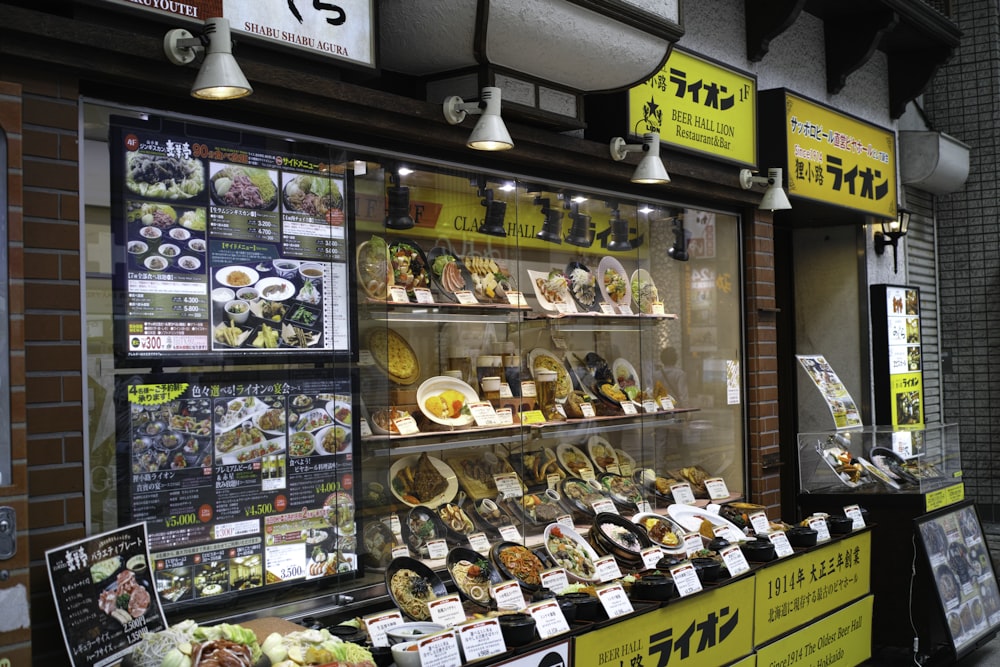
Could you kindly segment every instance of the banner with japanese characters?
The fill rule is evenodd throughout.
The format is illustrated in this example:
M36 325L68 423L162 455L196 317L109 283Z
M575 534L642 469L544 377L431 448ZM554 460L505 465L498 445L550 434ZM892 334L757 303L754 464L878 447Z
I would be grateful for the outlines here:
M789 195L837 205L867 213L881 219L895 219L897 215L896 159L895 134L891 131L846 115L786 91L784 95L784 133L787 169L786 176Z
M649 132L659 132L661 141L669 145L751 166L757 164L756 111L756 78L675 48L661 70L643 84L629 90L628 128L632 134L640 135Z
M850 667L862 664L871 657L872 639L872 613L874 596L868 595L860 600L807 626L802 629L757 650L757 664L770 666L781 665L793 665L835 667Z
M847 389L829 362L821 355L795 355L799 362L821 394L830 411L834 424L837 429L851 428L863 425L857 405Z
M72 664L78 667L99 667L116 663L147 633L164 630L166 623L154 583L148 548L145 524L137 523L48 550L46 554L46 562L60 624Z
M119 482L119 505L128 515L123 519L147 522L155 582L166 606L252 591L277 584L349 575L358 569L354 490L353 407L350 371L329 370L301 376L264 372L235 381L231 375L199 375L182 377L140 376L118 380L118 434L119 469L130 471Z
M891 424L895 428L920 428L924 425L922 383L922 351L920 327L920 306L919 287L878 284L871 286L871 316L872 320L876 409L878 424ZM893 449L906 459L920 452L918 447L900 447L894 442Z

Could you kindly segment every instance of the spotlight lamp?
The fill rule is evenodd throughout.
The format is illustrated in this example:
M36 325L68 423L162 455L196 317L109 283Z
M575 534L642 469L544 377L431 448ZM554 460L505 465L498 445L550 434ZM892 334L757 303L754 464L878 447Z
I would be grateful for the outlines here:
M628 219L622 220L617 202L608 202L607 205L611 208L609 226L606 230L597 235L602 241L602 247L614 252L627 251L638 248L643 243L643 238L638 236L632 239L629 238L630 230Z
M384 223L387 228L397 230L403 230L412 228L415 222L409 214L409 196L410 192L408 187L399 185L399 175L393 171L390 175L390 185L387 189L387 214Z
M536 238L557 244L562 244L561 230L563 213L557 208L550 207L550 199L536 196L533 203L541 206L541 212L544 217L544 222L541 230L536 234Z
M494 190L486 187L485 179L480 182L478 189L479 196L482 197L481 203L485 208L485 215L482 223L478 229L479 233L501 237L506 237L505 216L507 203L503 201L498 201L494 199Z
M764 210L787 210L792 208L789 200L782 187L782 168L769 168L767 177L757 176L750 169L741 169L739 176L740 183L743 189L750 190L755 185L765 185L766 189L758 208Z
M907 234L911 212L905 208L897 207L897 218L882 220L881 225L881 231L874 234L874 247L876 254L880 256L884 253L886 246L891 246L893 250L893 267L894 273L898 273L897 254L897 246L899 239Z
M673 227L674 243L668 250L668 256L677 261L689 261L688 245L690 238L684 227L683 217L679 215L673 218Z
M594 239L594 228L591 222L591 216L579 212L579 202L573 201L570 207L570 218L573 221L569 232L565 238L566 243L580 247L586 248L592 246Z
M660 158L660 139L658 133L645 133L643 137L643 144L627 144L623 137L613 137L610 142L610 154L615 161L623 161L629 153L640 152L644 154L630 179L632 183L649 184L665 184L670 182L670 178Z
M443 102L443 112L448 124L456 125L464 121L468 114L480 114L481 118L476 123L467 141L466 146L475 150L494 151L513 149L513 142L501 116L501 89L497 87L484 87L481 91L479 102L466 103L460 96L450 96Z
M228 19L220 17L206 18L204 29L199 38L184 29L173 29L167 32L164 38L164 52L168 60L175 65L187 65L194 61L199 53L204 52L205 56L190 93L193 97L209 100L226 100L239 98L251 94L253 90L232 54L233 43Z

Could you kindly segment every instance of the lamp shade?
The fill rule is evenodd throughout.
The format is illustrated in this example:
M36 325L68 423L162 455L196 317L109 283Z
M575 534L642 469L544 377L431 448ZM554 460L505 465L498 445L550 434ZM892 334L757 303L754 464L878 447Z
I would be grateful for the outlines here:
M769 210L788 210L792 208L791 204L782 187L782 169L778 168L770 168L768 171L768 186L764 193L759 206L760 209Z
M200 99L218 100L233 99L251 94L253 90L232 54L232 39L228 20L221 18L208 18L205 23L205 34L209 39L204 61L192 87L191 94Z
M654 155L653 148L643 157L637 166L630 180L634 183L647 184L663 184L671 182L669 176L659 156L658 147Z
M513 141L500 115L491 114L487 112L481 116L471 132L466 145L471 149L491 151L506 150L513 147Z

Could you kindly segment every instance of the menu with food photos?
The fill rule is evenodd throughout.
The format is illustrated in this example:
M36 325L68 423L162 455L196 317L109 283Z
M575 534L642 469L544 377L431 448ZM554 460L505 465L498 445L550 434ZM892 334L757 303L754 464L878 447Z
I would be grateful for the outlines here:
M200 601L288 582L314 580L351 573L358 570L354 491L354 414L350 371L325 369L322 374L260 373L234 375L136 376L118 379L119 469L131 471L119 483L119 506L127 521L146 521L153 581L165 606Z
M142 122L119 117L111 125L111 210L114 241L115 347L118 363L149 363L149 359L225 359L309 356L351 352L350 317L348 210L350 180L346 165L332 148L278 139L256 134L152 118Z

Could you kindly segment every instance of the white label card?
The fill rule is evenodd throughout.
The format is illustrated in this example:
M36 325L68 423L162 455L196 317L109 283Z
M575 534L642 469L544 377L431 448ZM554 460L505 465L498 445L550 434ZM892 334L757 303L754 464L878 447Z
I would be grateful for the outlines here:
M558 474L548 474L546 477L547 484L547 488L557 491L559 490L559 486L562 480L562 476Z
M362 619L365 625L373 646L388 647L389 643L387 631L395 627L403 622L402 615L399 610L392 610L378 613L367 616Z
M675 409L675 406L673 400L670 396L665 396L660 399L660 404L663 410L667 411L671 411Z
M648 501L642 500L637 503L637 513L649 513L653 512L652 507Z
M592 480L596 479L595 474L593 468L587 466L579 469L578 473L581 478L585 480Z
M724 478L712 478L705 480L705 485L711 500L720 500L728 498L730 494Z
M548 600L528 606L528 611L535 620L536 624L536 631L543 640L569 631L569 626L563 613L557 601Z
M664 304L661 302L653 302L651 305L651 314L656 315L664 315L665 313Z
M664 554L659 547L654 546L643 549L640 553L645 569L650 570L656 569L657 564Z
M557 519L557 523L571 529L575 530L575 526L571 515L560 515Z
M447 557L448 550L448 546L445 539L435 539L433 540L428 540L426 544L427 545L428 553L430 559L443 559Z
M767 517L765 511L757 511L750 514L749 517L751 525L755 533L759 535L763 535L770 532L770 525Z
M488 400L469 404L469 409L477 425L481 427L492 426L498 425L498 419L495 409Z
M630 304L626 303L618 306L618 313L622 315L633 315Z
M499 394L500 398L512 398L513 396L512 391L509 384L505 382L501 382L500 387Z
M596 513L606 512L611 513L618 514L618 511L613 502L609 499L602 499L593 502L591 506Z
M465 621L466 617L459 594L453 594L451 595L442 596L427 602L432 622L440 624L446 627L450 627Z
M703 590L703 588L694 565L690 563L682 563L670 569L671 575L674 580L679 596L684 597Z
M675 503L681 504L690 505L695 503L695 498L692 490L690 484L686 483L671 484L670 491Z
M418 640L418 650L421 667L459 667L463 664L460 653L457 638L454 630L448 630L432 635L427 635Z
M493 475L494 481L499 493L505 497L521 497L523 494L523 489L516 472L510 472L508 473L502 473Z
M408 415L408 416L403 417L393 420L394 425L396 426L397 430L400 435L410 435L419 433L419 429L415 420L413 417Z
M459 291L454 293L459 304L468 305L478 304L477 299L471 291L463 290L465 291Z
M509 609L522 610L527 606L519 583L513 579L491 586L493 596L496 601L498 609Z
M512 409L508 407L496 409L496 419L498 425L505 426L513 425L513 413Z
M430 289L426 288L417 287L413 289L416 302L422 304L433 304L434 302L433 296Z
M472 549L482 554L487 554L491 547L489 540L483 532L479 532L468 535L468 541Z
M540 574L541 583L542 587L558 594L569 585L567 571L560 567L543 570Z
M508 302L512 305L516 306L525 307L528 305L525 298L521 292L513 291L508 291L507 296Z
M828 541L832 538L831 537L827 523L824 517L813 517L808 520L809 527L817 531L817 543Z
M405 288L401 286L389 286L389 299L394 303L409 303L409 299Z
M658 407L656 401L649 399L642 402L643 409L645 413L654 413L658 411Z
M397 546L392 548L391 553L392 558L409 557L409 550L407 546L403 545L401 546Z
M536 387L534 381L521 381L521 394L523 398L533 398L537 396L537 392Z
M595 566L597 577L602 583L616 580L622 578L622 573L614 556L609 555L601 557L595 562Z
M617 475L622 475L619 465L615 464L610 464L605 467L605 472Z
M592 404L588 402L581 402L579 406L584 418L594 418L596 415L594 408Z
M401 523L398 516L395 514L391 514L383 520L383 523L387 523L387 524L392 532L397 538L397 539L401 537Z
M600 304L601 312L606 315L613 315L617 314L614 304L603 302Z
M853 519L852 530L857 530L865 527L865 524L861 510L858 505L848 505L843 508L846 516Z
M724 538L732 543L736 543L746 538L747 536L738 531L734 527L727 525L713 526L713 533L715 536Z
M497 618L487 618L463 624L456 627L464 654L467 662L502 654L506 652L507 648L502 635L502 631Z
M775 547L775 553L778 558L789 556L794 554L794 551L785 533L781 531L778 531L767 536L768 538Z
M737 576L747 571L749 571L750 567L744 555L738 545L731 545L722 549L720 553L731 576Z
M623 588L620 583L615 583L607 586L603 586L596 589L597 596L605 610L610 618L616 618L633 612L634 610Z
M500 527L499 530L502 538L506 541L524 543L521 535L516 526L507 524Z
M362 418L359 423L359 427L362 438L368 438L373 435L372 431L367 419Z
M683 536L683 542L686 554L690 557L704 548L704 543L702 537L699 533L688 533Z
M571 304L567 302L558 302L554 304L558 313L563 314L571 314L576 312L575 307Z
M625 400L621 404L622 409L625 415L637 415L638 413L635 403L629 400Z

